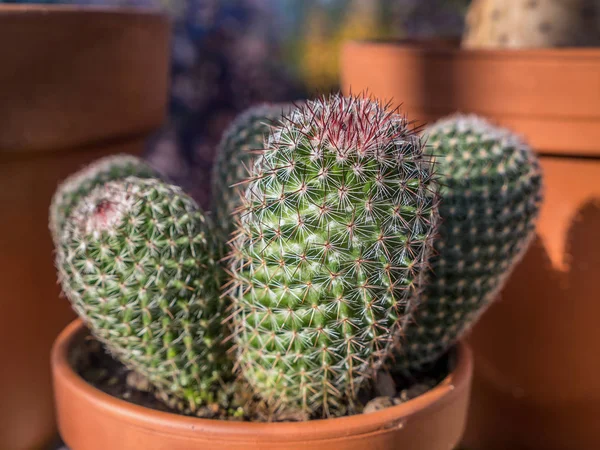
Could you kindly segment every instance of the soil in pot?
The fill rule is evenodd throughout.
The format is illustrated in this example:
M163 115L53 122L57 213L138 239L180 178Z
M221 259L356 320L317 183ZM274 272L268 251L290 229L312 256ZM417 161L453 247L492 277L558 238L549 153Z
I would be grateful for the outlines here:
M70 362L75 371L87 382L101 391L119 399L144 407L160 411L181 414L172 401L162 401L155 396L147 380L128 369L109 355L98 341L88 334L71 351ZM392 374L381 371L375 384L360 392L360 400L363 406L363 413L369 413L400 404L417 397L432 389L445 379L455 366L455 352L451 351L425 370L408 375ZM270 421L297 421L305 418L290 414L275 415L257 401L248 402L247 389L240 391L225 393L226 399L204 407L194 413L188 412L184 414L205 418L228 420L261 422ZM252 404L251 408L230 407L231 404Z
M73 450L104 450L108 449L147 450L246 450L250 449L273 450L301 450L308 448L315 450L386 450L400 448L415 450L453 449L459 442L464 430L472 373L472 359L469 347L462 341L446 360L445 372L452 371L443 380L427 392L401 404L370 413L325 420L313 420L306 422L264 423L235 420L213 420L170 413L134 404L131 400L125 401L104 392L82 378L73 367L72 361L82 352L73 349L86 349L81 343L88 334L80 320L76 320L63 331L53 346L52 361L56 405L60 431L65 443ZM93 366L102 369L102 364Z

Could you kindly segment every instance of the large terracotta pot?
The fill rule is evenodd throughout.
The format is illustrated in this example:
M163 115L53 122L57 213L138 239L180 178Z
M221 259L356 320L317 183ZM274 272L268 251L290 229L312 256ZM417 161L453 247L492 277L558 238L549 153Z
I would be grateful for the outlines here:
M500 299L483 316L470 337L475 359L474 385L465 443L471 449L494 450L506 449L583 450L600 448L600 386L596 378L600 370L600 358L596 356L600 333L595 319L600 313L600 239L597 231L600 225L600 49L480 50L461 50L451 43L385 43L366 42L347 44L342 57L343 83L345 91L369 90L375 96L403 103L402 111L419 122L428 122L457 111L483 115L524 135L540 155L545 178L545 198L537 228L537 240L509 281Z
M50 199L59 181L88 162L105 155L118 152L141 153L145 136L160 125L163 120L166 106L169 47L169 23L163 16L148 12L62 7L0 5L0 206L0 242L0 359L3 363L0 372L0 449L27 450L43 448L56 432L52 401L49 355L53 340L73 316L66 301L60 301L53 261L51 239L47 228Z
M373 413L341 418L297 423L246 423L193 418L157 411L132 404L104 393L85 382L72 368L69 361L69 352L88 332L79 321L74 321L58 338L52 351L52 365L60 432L67 445L73 450L247 450L255 449L292 450L388 450L395 449L428 450L454 449L463 432L469 395L471 374L471 354L465 343L457 347L457 362L455 368L441 384L425 394L403 404Z

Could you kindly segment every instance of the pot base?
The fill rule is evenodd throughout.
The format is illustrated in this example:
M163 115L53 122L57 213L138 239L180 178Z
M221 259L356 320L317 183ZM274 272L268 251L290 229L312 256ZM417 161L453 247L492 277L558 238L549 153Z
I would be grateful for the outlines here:
M463 343L458 346L456 367L440 384L428 392L402 404L371 413L341 418L294 423L254 423L204 419L174 414L142 407L113 397L95 388L80 377L71 367L69 355L87 332L80 321L75 321L58 338L53 349L52 360L59 426L62 436L71 450L139 449L150 450L197 450L288 449L343 450L409 448L413 450L434 450L454 448L459 441L464 429L472 369L470 350Z

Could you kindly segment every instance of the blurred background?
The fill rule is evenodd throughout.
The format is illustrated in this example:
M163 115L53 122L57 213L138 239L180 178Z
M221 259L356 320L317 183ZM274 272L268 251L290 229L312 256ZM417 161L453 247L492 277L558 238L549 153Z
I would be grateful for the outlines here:
M207 206L208 196L207 181L216 145L224 128L235 115L249 106L260 102L293 100L338 89L340 48L347 39L420 37L429 36L460 36L469 0L97 0L29 1L22 0L3 3L35 3L133 7L160 7L174 20L173 28L169 120L162 130L151 138L145 156L175 181L187 189L203 206Z

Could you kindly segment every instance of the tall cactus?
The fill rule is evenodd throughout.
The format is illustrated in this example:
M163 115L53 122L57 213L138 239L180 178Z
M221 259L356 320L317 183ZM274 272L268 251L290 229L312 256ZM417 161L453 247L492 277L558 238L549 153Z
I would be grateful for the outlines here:
M472 115L456 115L440 120L425 130L430 150L437 158L437 168L441 179L440 235L435 244L436 253L432 260L432 273L423 294L421 306L414 314L414 321L406 330L400 349L395 356L395 369L405 371L420 369L435 361L467 331L496 297L504 282L527 248L534 233L534 227L541 201L542 177L537 157L525 143L509 131L495 126L483 119Z
M220 257L211 238L211 228L195 202L178 188L154 179L142 179L131 177L97 187L80 201L66 222L60 240L56 261L63 290L77 313L116 359L149 379L163 397L178 399L181 410L194 410L213 399L219 384L232 369L225 355L222 325L224 305L219 296L221 273L215 261Z
M400 115L367 98L346 98L336 95L306 103L286 116L269 136L265 150L252 169L236 238L233 242L231 266L234 282L230 292L236 306L234 317L238 364L245 379L260 396L273 406L302 412L309 416L338 416L355 410L355 395L364 381L370 378L389 354L393 339L410 323L422 284L436 226L437 208L436 186L431 165L419 138Z
M49 226L54 244L58 246L59 238L66 220L79 201L96 187L109 181L121 179L131 176L142 178L148 178L159 177L158 173L140 158L126 154L119 154L105 157L97 160L72 175L62 182L53 196L50 208Z
M212 173L212 207L217 231L226 239L235 228L236 211L242 204L241 195L245 187L239 184L248 177L251 162L257 153L263 150L266 138L272 126L277 125L282 116L290 111L294 105L284 103L280 104L262 104L249 108L237 117L226 130L218 147Z

